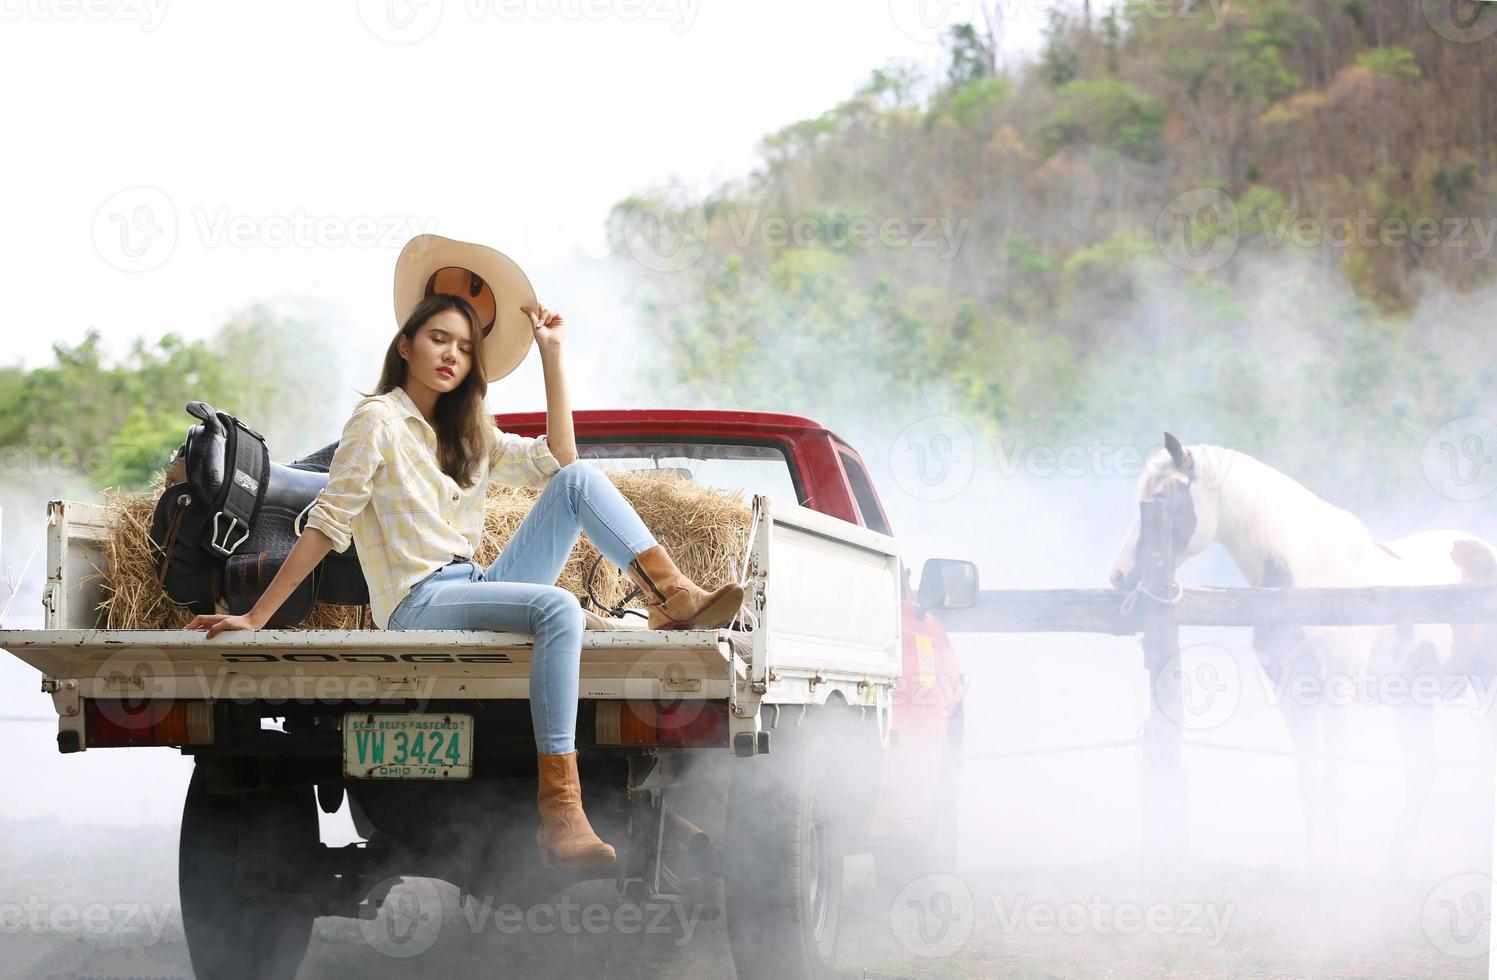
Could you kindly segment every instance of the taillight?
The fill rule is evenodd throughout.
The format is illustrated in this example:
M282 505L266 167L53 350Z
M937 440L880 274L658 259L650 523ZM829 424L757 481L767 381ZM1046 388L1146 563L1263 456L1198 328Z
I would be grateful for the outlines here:
M728 745L728 707L726 702L694 700L672 701L637 700L601 700L597 702L595 735L598 745L674 747L724 747Z
M214 732L212 703L205 701L126 701L119 699L87 699L84 703L85 737L86 747L176 746L214 743Z

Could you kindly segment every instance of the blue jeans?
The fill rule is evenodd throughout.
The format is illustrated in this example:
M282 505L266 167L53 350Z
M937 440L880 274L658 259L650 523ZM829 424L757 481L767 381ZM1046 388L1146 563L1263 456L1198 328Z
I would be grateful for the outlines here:
M581 644L586 621L577 596L555 584L582 530L607 560L624 570L634 556L658 543L630 504L604 472L587 460L577 460L561 468L549 481L500 554L486 569L471 560L452 562L419 581L389 616L388 629L490 629L530 633L535 636L530 682L530 710L539 753L565 754L575 750Z

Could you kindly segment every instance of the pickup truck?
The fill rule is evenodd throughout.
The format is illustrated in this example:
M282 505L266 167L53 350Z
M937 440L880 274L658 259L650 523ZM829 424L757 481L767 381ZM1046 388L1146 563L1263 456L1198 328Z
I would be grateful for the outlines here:
M526 702L531 636L501 631L265 630L206 636L198 631L98 629L105 508L84 502L50 501L43 630L0 630L0 647L39 670L59 717L58 747L64 753L128 746L174 747L195 759L181 823L179 880L184 932L199 977L294 977L318 915L374 919L400 876L442 879L469 893L539 901L585 879L613 879L625 900L685 903L710 920L722 913L739 977L792 980L831 973L846 854L872 854L877 881L891 890L955 862L958 775L962 756L962 680L952 646L931 611L973 602L977 570L968 561L929 559L915 590L860 454L811 419L787 414L704 410L576 411L578 452L606 471L671 467L708 486L737 490L752 513L749 545L739 564L750 581L745 617L731 629L589 629L582 649L578 743L584 802L596 830L620 852L611 869L541 869L534 844L535 749ZM334 814L345 807L362 841L337 848L321 843L316 808ZM540 412L495 416L505 431L538 436L546 421Z

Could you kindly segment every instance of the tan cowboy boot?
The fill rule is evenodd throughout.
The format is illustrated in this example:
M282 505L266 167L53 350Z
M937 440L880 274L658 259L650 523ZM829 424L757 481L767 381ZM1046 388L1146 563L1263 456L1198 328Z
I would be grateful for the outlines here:
M542 864L547 867L576 868L609 866L615 861L615 849L595 835L581 806L581 790L577 767L577 753L538 754L538 801L542 822L536 837Z
M711 592L704 590L678 569L664 547L658 544L635 556L626 572L644 596L648 610L648 629L719 628L731 625L744 602L744 589L739 583L728 583Z

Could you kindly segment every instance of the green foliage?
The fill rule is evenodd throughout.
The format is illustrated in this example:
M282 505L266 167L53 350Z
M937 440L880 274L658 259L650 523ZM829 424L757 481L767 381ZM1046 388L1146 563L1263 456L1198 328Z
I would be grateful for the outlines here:
M1141 161L1155 161L1163 154L1162 138L1164 115L1152 96L1127 83L1108 79L1089 79L1070 82L1059 91L1061 102L1041 129L1041 136L1051 151L1071 146L1092 145L1112 149L1126 157Z
M1448 206L1459 206L1476 185L1478 173L1477 165L1470 160L1459 164L1441 164L1431 178L1431 186Z
M1044 45L1041 53L1044 80L1053 88L1060 88L1078 77L1080 70L1080 56L1067 31L1067 19L1058 6L1051 6L1047 12L1047 24L1043 31Z
M1394 79L1419 77L1421 72L1413 53L1407 49L1395 46L1369 49L1358 54L1356 60L1357 64L1368 69L1381 78Z
M1236 201L1240 233L1244 240L1255 237L1270 238L1276 235L1283 218L1289 210L1284 196L1273 188L1255 184L1239 195ZM1217 232L1222 229L1210 229Z
M964 23L948 27L944 39L950 58L947 76L947 87L954 89L961 89L972 83L993 76L996 72L996 52L990 39L980 36L973 25Z
M992 118L994 111L1011 95L1012 85L1005 76L993 76L973 80L949 92L938 105L936 112L952 119L966 129L978 128Z
M1230 50L1227 65L1229 93L1233 99L1244 103L1261 106L1293 92L1300 84L1297 75L1284 64L1282 54L1284 39L1266 32L1253 30L1239 34Z
M1106 65L1109 75L1116 75L1119 68L1119 56L1122 39L1122 26L1117 8L1113 7L1107 10L1101 19L1101 33L1104 49L1106 53Z
M1101 301L1107 303L1125 303L1137 298L1134 272L1140 260L1151 260L1158 255L1157 243L1153 237L1138 231L1129 230L1119 232L1107 240L1077 251L1064 263L1062 276L1067 295L1076 300Z
M22 452L54 469L59 467L97 488L145 489L184 439L193 419L183 409L190 400L201 400L248 420L281 452L311 448L304 441L326 415L327 406L313 396L335 358L321 331L258 306L236 316L207 341L187 341L172 331L151 342L139 338L116 364L105 361L100 330L91 328L79 344L54 343L54 364L27 371L14 367L0 369L0 449Z
M1212 53L1188 47L1175 47L1165 53L1164 74L1183 91L1193 104L1199 102L1202 89L1216 67L1216 59Z

